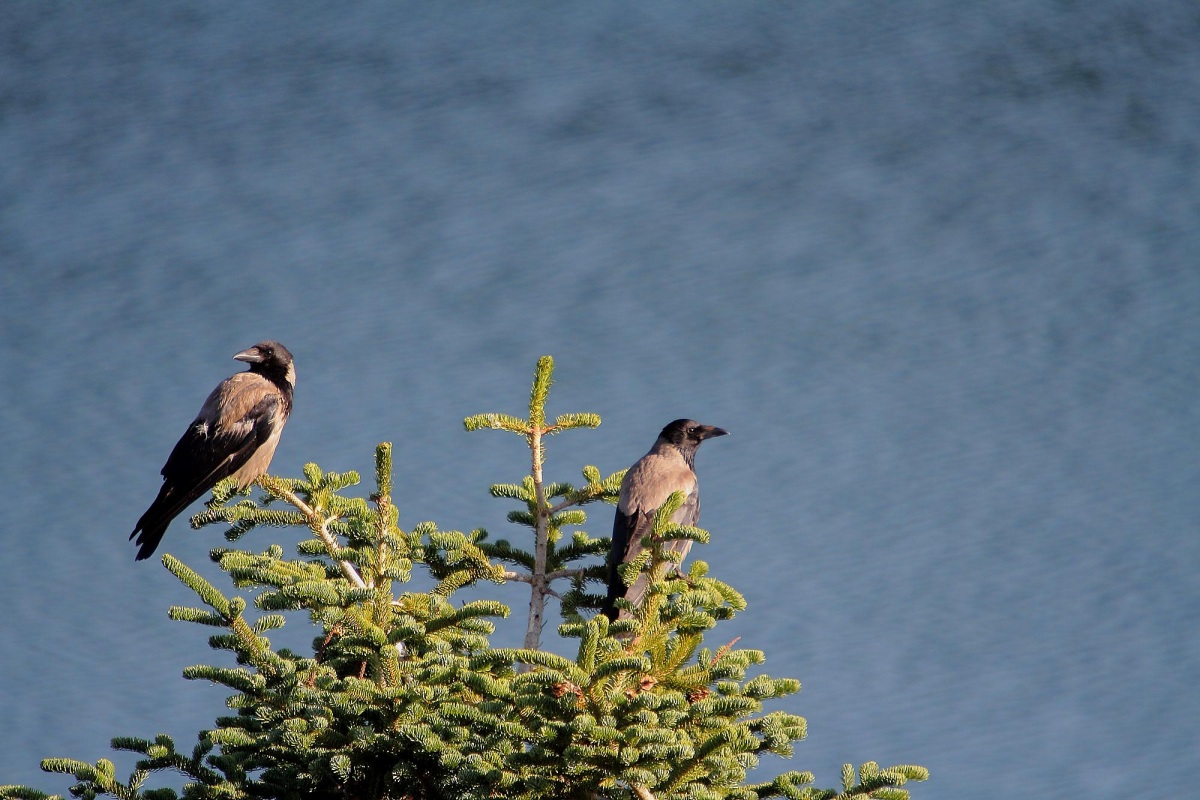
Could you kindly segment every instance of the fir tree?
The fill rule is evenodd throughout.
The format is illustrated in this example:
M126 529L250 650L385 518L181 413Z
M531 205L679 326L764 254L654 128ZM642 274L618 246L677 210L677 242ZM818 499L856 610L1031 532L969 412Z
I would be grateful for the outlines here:
M661 543L681 537L704 543L708 532L669 523L683 496L677 494L659 511L643 557L623 567L629 578L649 572L649 592L631 617L611 624L603 614L581 613L600 604L587 585L603 578L608 542L583 533L586 503L615 500L622 472L603 478L595 467L585 467L582 487L543 481L546 435L600 425L595 414L564 414L548 424L545 409L554 363L546 356L538 362L527 420L496 413L469 417L467 429L498 428L525 436L531 452L531 473L519 484L493 485L492 494L524 505L508 517L533 532L533 550L487 540L486 532L441 531L430 521L403 531L392 495L392 448L382 443L375 452L375 491L366 498L346 495L360 477L305 465L303 478L260 478L261 498L254 502L229 482L219 484L193 527L226 523L230 543L263 526L309 531L290 558L274 543L261 552L223 547L210 553L240 593L228 596L170 554L161 562L198 597L201 605L171 607L170 618L216 628L210 646L233 653L235 666L198 665L185 670L185 679L217 682L230 689L229 710L185 753L169 737L113 739L113 748L140 756L128 780L117 781L113 762L46 758L43 770L73 775L75 797L177 798L176 790L142 788L151 773L172 771L185 776L184 798L405 798L416 800L649 798L703 800L770 798L907 798L906 782L928 776L917 766L843 768L842 790L814 789L812 773L789 771L767 782L747 783L747 773L765 753L788 757L806 732L803 718L781 711L764 712L764 703L799 691L798 681L749 674L766 659L761 650L704 646L707 632L745 608L744 599L697 560L680 576L675 555ZM488 637L509 608L497 601L452 602L456 590L481 581L526 583L532 591L524 648L492 648ZM283 626L288 612L304 611L318 631L306 655L273 646L266 633ZM561 597L564 619L558 634L579 641L574 660L539 650L548 596ZM437 580L430 592L404 591L416 569ZM0 798L48 798L28 787L2 786ZM569 580L572 589L560 595L551 586ZM254 617L247 618L247 596L253 596Z

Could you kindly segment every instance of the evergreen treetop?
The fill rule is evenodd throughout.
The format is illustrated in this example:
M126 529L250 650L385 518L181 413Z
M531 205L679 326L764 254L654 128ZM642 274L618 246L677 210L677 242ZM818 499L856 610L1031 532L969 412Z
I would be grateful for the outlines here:
M748 783L747 774L767 754L789 757L806 732L804 718L763 705L799 691L799 681L750 673L766 660L762 650L705 646L712 629L745 608L743 597L695 560L683 576L663 542L682 537L706 542L707 531L670 524L669 516L683 499L678 493L659 511L645 554L623 569L651 576L647 598L630 619L614 622L594 612L603 597L587 586L603 579L608 540L583 533L587 503L614 502L623 472L603 478L594 466L583 468L583 485L544 481L545 436L601 424L596 414L545 415L554 364L548 355L538 361L527 419L496 413L468 417L465 427L507 430L527 439L531 473L519 484L495 484L490 493L521 504L508 519L532 531L532 550L489 539L486 531L443 531L430 521L402 530L393 497L391 444L375 448L375 491L365 498L346 494L360 476L305 465L302 478L262 477L260 500L251 500L228 480L217 486L206 509L191 520L194 528L223 523L233 544L263 525L307 532L291 558L275 543L260 552L224 547L210 553L238 592L230 597L170 554L161 561L201 602L169 609L171 618L212 627L211 647L232 652L234 665L188 667L183 676L229 687L228 708L186 753L169 736L112 739L113 749L139 754L132 775L119 782L113 762L46 758L43 770L73 775L72 796L165 799L180 796L173 788L145 789L144 782L156 771L182 774L184 798L390 798L414 800L655 798L661 800L908 798L905 783L928 777L922 766L845 765L840 789L817 789L809 772L788 771L769 781ZM508 606L490 599L455 604L457 590L482 581L526 583L532 592L524 648L492 648L493 619L508 616ZM296 611L305 612L317 632L306 654L274 647L267 635ZM547 597L561 597L564 619L558 635L579 641L573 660L541 650ZM49 798L29 787L1 786L0 798ZM430 591L406 591L415 569L435 579ZM552 586L565 580L572 588L560 594Z

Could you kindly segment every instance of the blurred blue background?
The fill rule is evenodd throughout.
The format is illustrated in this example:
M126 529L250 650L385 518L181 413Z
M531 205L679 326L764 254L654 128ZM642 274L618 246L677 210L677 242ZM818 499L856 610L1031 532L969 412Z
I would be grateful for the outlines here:
M768 651L767 672L801 679L805 689L782 706L809 719L809 735L790 764L832 787L842 762L921 763L933 770L917 797L1190 795L1200 752L1200 582L1197 348L1200 344L1200 12L1194 2L1018 2L987 5L929 1L888 6L846 3L455 4L5 3L0 19L1 488L6 515L0 691L0 780L64 792L70 780L38 771L42 756L107 757L110 736L171 733L185 746L224 709L222 688L181 681L181 668L213 659L204 629L168 622L166 607L196 600L155 561L135 564L127 533L158 490L160 465L212 386L241 367L229 356L264 337L283 340L298 360L297 402L272 472L297 476L304 461L370 474L374 444L395 441L401 522L516 535L488 484L519 480L529 462L517 437L461 429L468 413L524 410L537 356L557 358L550 412L597 411L603 427L552 439L547 476L573 482L585 463L609 473L633 463L668 420L685 415L732 430L698 457L710 545L692 551L748 596L750 610L715 635ZM216 578L206 553L224 540L176 521L162 548ZM494 641L519 642L526 587L492 590L515 610ZM596 507L586 530L607 536L610 510ZM263 548L281 534L263 530L246 543ZM298 618L280 636L310 637Z

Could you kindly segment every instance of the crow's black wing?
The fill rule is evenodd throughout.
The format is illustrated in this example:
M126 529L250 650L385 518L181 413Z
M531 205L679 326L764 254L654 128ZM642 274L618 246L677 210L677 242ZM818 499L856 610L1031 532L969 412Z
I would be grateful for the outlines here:
M608 592L602 611L612 620L617 619L616 600L629 595L630 587L622 580L619 570L620 566L636 558L643 550L642 539L652 531L655 514L654 508L648 511L636 510L629 514L624 513L618 508L615 513L611 547L609 558Z
M237 471L271 435L276 427L280 397L273 387L231 379L222 383L208 398L196 419L176 444L162 470L163 484L156 499L142 516L130 536L141 546L135 560L147 559L157 547L171 521L189 505L210 490L216 483Z

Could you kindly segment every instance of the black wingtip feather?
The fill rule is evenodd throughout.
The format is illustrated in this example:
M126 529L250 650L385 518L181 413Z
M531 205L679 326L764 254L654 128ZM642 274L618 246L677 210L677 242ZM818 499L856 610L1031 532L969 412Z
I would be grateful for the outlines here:
M133 531L130 536L131 541L137 535L136 544L141 546L134 561L141 561L150 557L155 551L165 535L167 525L147 527L139 523L139 527Z

